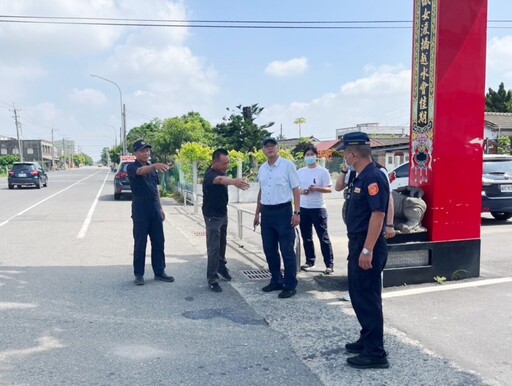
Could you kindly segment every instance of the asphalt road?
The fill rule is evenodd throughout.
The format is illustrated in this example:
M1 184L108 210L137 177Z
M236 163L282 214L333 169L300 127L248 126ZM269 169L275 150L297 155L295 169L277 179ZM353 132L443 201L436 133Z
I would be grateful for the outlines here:
M331 235L335 244L336 275L326 277L318 273L301 273L298 296L284 301L259 290L267 281L250 279L245 272L265 267L257 232L245 228L242 243L231 236L228 260L234 277L233 283L222 282L224 293L214 294L207 289L205 277L206 266L204 232L201 216L193 216L193 209L166 203L165 208L168 218L165 223L167 271L176 277L176 283L155 282L147 264L146 285L138 288L132 284L132 244L129 200L113 201L112 174L105 168L87 168L50 173L48 188L8 190L5 178L0 180L0 384L47 385L63 384L262 385L355 385L435 385L507 385L512 377L512 332L510 318L512 314L512 261L509 249L512 222L498 224L484 218L482 228L482 278L462 282L385 289L386 348L390 351L390 370L357 371L346 366L343 345L357 336L357 323L349 303L340 301L346 287L344 226L335 214L330 217ZM329 213L337 213L342 209L338 199L328 200ZM230 230L236 230L232 220Z

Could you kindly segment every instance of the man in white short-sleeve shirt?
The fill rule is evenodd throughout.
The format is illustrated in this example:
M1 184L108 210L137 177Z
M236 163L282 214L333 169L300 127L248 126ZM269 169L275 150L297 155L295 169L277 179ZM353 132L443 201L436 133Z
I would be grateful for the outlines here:
M292 162L279 156L277 140L269 136L263 140L263 151L268 161L259 167L258 180L260 189L258 195L255 217L253 223L254 227L260 224L260 213L261 215L261 232L263 248L271 275L271 282L261 290L265 292L280 291L279 298L288 298L295 295L297 283L296 274L296 256L294 248L295 240L295 228L300 222L300 197L299 180L295 166ZM284 271L284 277L281 272L281 254L283 259ZM295 212L292 207L292 199L294 204Z

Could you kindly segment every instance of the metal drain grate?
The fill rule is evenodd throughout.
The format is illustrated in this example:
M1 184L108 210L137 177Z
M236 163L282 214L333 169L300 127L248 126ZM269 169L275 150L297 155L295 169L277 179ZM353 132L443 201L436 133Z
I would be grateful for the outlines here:
M206 231L202 231L198 232L194 232L194 235L200 237L206 236Z
M252 280L256 280L271 279L271 274L269 270L267 269L262 269L258 270L246 270L241 272L249 279Z

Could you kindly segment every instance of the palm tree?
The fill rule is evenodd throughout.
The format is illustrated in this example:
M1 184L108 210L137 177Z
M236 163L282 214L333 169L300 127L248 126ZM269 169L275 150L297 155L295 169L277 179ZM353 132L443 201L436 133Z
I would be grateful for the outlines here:
M301 125L306 123L306 119L302 117L298 118L293 122L293 123L299 126L299 138L301 138L302 137L301 132Z

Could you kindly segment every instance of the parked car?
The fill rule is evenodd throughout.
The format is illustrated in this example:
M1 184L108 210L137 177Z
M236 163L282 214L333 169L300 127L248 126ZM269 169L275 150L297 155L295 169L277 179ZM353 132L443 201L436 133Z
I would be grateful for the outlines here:
M8 174L8 188L13 189L14 187L29 186L35 186L38 190L42 186L47 187L48 177L46 173L43 169L38 162L15 162Z
M127 166L134 161L130 160L128 161L123 161L120 163L116 173L114 177L114 199L120 201L122 194L132 194L130 183L128 177L127 170Z
M409 161L400 165L393 169L388 173L390 184L391 189L394 190L400 187L409 185Z
M512 155L484 154L483 173L482 206L482 212L490 212L493 217L498 220L506 220L512 217Z
M512 217L512 155L484 154L483 159L482 194L482 212L489 212L497 220L506 220ZM399 187L409 185L409 161L397 167L389 172L389 177L391 185L391 189L395 190Z

